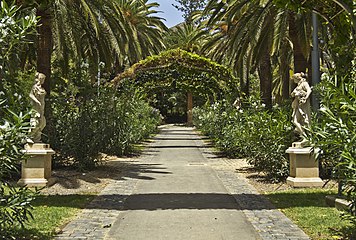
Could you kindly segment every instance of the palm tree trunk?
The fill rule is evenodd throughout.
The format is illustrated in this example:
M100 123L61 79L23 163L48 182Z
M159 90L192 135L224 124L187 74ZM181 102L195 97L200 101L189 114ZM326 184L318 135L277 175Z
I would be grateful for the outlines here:
M45 10L37 10L37 16L40 17L39 25L38 30L37 53L37 71L42 73L46 75L46 79L44 83L44 87L48 95L50 94L50 89L51 67L51 62L52 46L53 48L52 41L51 16L49 12Z
M282 99L285 100L290 98L290 76L289 71L285 71L282 76Z
M37 52L37 71L45 74L46 78L43 86L47 93L46 97L45 110L45 115L47 124L45 130L44 129L45 135L50 139L45 139L45 141L49 141L54 132L54 128L52 122L50 95L51 87L50 89L51 77L51 57L53 48L52 37L52 33L51 22L52 20L50 12L47 10L43 10L37 9L37 15L40 19L38 27Z
M303 53L300 42L297 29L295 17L293 13L291 12L289 16L289 36L293 44L293 48L294 66L294 73L302 72L306 73L306 71L308 64L307 60Z
M240 83L240 89L243 93L245 89L244 74L244 63L243 59L240 63L239 70L238 68L239 73Z
M244 91L246 99L248 99L250 96L250 60L249 57L246 63L246 81Z
M262 102L265 104L268 109L272 109L272 69L270 55L267 47L265 49L259 64L258 71L260 82L260 89Z
M289 44L285 39L282 44L282 54L280 60L280 73L282 81L282 100L285 100L290 98L290 67L289 62L290 64L289 54L286 54L290 51Z

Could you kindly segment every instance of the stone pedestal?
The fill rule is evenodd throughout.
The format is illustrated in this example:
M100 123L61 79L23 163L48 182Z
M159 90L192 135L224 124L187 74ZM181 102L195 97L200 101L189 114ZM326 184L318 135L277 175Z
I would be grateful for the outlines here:
M41 187L49 185L51 181L51 174L52 166L51 159L52 161L52 156L55 152L50 148L49 144L35 143L33 144L27 144L25 147L24 153L29 156L27 160L22 160L21 178L18 182L19 185L26 185L30 187Z
M290 175L287 179L288 184L294 187L322 187L324 183L319 176L319 167L318 160L315 159L315 153L312 147L303 147L301 143L297 142L298 143L293 143L293 146L287 149L286 153L290 154L289 155L290 161Z

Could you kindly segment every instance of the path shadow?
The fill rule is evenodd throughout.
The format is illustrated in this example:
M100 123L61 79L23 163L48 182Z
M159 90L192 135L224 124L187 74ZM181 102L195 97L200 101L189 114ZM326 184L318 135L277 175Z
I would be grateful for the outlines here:
M76 189L81 187L81 181L97 184L101 182L104 178L116 180L125 180L129 178L147 180L154 180L155 178L144 174L157 174L162 175L171 174L173 173L165 170L167 169L160 164L154 164L148 163L144 164L133 161L112 161L106 165L99 166L93 171L85 173L80 172L72 170L59 171L54 170L52 176L58 181L54 184L58 184L67 189Z
M234 194L234 195L219 193L150 193L148 194L144 194L122 195L118 194L108 195L100 195L85 208L90 209L123 210L121 211L140 210L152 211L159 210L172 210L185 209L210 210L226 209L249 210L266 210L277 209L267 198L262 195L254 194ZM279 206L279 209L293 208L298 207L326 207L318 201L314 200L323 196L323 194L315 193L294 193L290 195L285 195L290 199L310 199L310 201L285 201L287 202L285 206ZM67 201L69 195L58 195L54 196L45 196L48 200L46 203L47 206L55 206L57 207L68 206ZM95 195L70 195L70 197L76 196L81 197L87 197L91 198ZM39 206L35 202L33 206Z
M55 183L66 189L80 189L85 183L98 184L102 183L102 179L125 180L131 178L145 180L155 180L155 174L171 174L163 165L157 164L143 163L147 157L151 159L158 155L161 149L176 149L199 148L204 148L201 146L197 146L194 144L191 146L188 144L179 145L185 141L199 140L200 139L196 134L191 132L191 130L187 128L188 129L161 129L160 132L164 135L159 135L151 140L143 143L144 149L140 150L141 158L132 157L134 158L127 158L127 161L120 160L118 161L108 161L108 163L98 167L93 171L83 173L69 168L64 170L58 169L54 169L52 176L58 181ZM156 140L168 141L171 140L178 140L180 144L166 146L154 145ZM74 190L72 194L77 193ZM177 138L173 136L177 134ZM167 139L163 137L167 135Z
M165 134L163 130L162 132L160 132L161 135L166 136L173 136L171 135L175 136L173 135L182 136L197 136L197 134L196 133L186 132L175 132L169 131L169 132L167 131L168 134ZM155 139L155 137L152 138Z
M151 148L156 149L178 149L183 148L181 149L190 148L206 148L206 146L189 145L158 145L156 146L151 146Z
M197 140L201 140L201 138L183 138L181 137L177 138L179 137L173 138L175 137L156 137L155 140L170 141L170 140L175 141L186 141Z

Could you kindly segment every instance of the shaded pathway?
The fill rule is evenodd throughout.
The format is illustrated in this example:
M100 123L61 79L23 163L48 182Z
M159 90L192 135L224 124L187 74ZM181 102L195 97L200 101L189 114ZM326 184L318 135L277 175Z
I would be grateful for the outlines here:
M306 235L287 218L254 190L247 182L228 167L226 160L214 157L195 133L192 128L165 126L155 140L140 159L138 164L150 164L153 171L143 173L140 178L121 180L116 181L105 188L99 196L85 209L80 217L69 224L57 239L154 239L283 239L309 239Z

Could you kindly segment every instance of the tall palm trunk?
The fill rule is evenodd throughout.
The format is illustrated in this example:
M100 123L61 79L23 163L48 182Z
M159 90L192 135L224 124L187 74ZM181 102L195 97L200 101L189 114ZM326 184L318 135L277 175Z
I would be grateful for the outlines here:
M51 108L50 95L51 87L50 89L51 77L51 58L53 47L52 29L51 27L52 19L49 10L43 10L37 9L37 15L40 19L38 27L37 52L37 71L43 73L46 77L45 81L43 85L47 93L46 98L45 110L45 114L47 121L47 125L45 129L45 133L48 137L53 136L54 127L52 127L51 114Z
M37 53L37 71L42 73L46 75L46 79L44 83L44 87L48 95L50 92L50 88L51 68L51 64L52 46L53 48L52 39L52 34L51 23L52 19L49 11L45 10L37 10L37 14L40 18L38 29Z
M250 58L251 54L247 59L246 66L246 80L244 88L244 91L246 99L248 99L250 96Z
M291 12L289 15L289 37L293 44L293 48L294 66L294 71L295 73L300 72L304 72L305 74L308 64L307 59L304 55L302 49L299 38L296 23L295 14Z
M246 57L248 58L245 60L243 59L240 64L241 64L240 69L240 89L243 94L243 97L247 99L249 98L250 94L249 89L250 91L250 78L249 74L250 70L250 57Z
M265 104L268 109L272 109L272 69L270 55L268 48L265 48L259 64L258 71L260 82L260 89L262 102Z
M283 40L282 46L281 48L282 54L280 60L280 73L282 81L282 99L285 100L290 98L290 77L289 54L286 54L290 51L289 44L286 40Z

